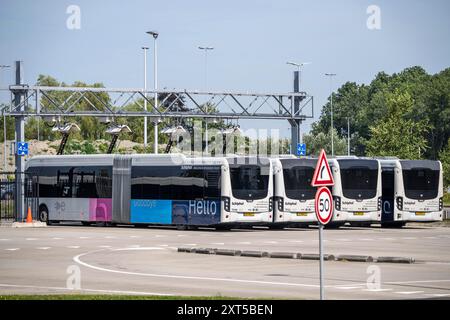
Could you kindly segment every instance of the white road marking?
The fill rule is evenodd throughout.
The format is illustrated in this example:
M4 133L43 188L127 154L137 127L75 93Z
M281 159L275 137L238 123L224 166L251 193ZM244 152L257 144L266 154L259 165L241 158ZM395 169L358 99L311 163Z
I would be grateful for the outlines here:
M37 238L26 238L27 241L32 241L39 240Z
M157 246L164 247L168 247L168 245L166 244L161 244Z
M140 238L140 236L132 235L131 234L130 238Z
M418 238L414 237L404 237L401 239L410 240L414 240Z
M264 241L264 243L271 244L276 244L279 242L275 241Z
M196 246L198 245L194 243L191 243L187 244L184 245L188 246Z
M111 250L113 251L130 251L147 250L164 250L163 248L155 247L130 247L128 248L121 248Z
M9 249L5 249L3 250L10 251L16 251L21 249L19 248L7 248Z
M214 243L209 243L212 245L224 245L225 243L216 242Z
M111 248L111 246L107 245L101 245L97 247L101 248Z
M363 291L372 292L379 292L392 291L392 289L383 289L379 288L381 289L363 289Z
M88 289L82 289L76 290L70 289L66 287L51 287L43 286L23 285L1 284L0 283L0 287L24 288L40 289L57 290L76 292L82 291L83 292L94 292L111 293L120 294L143 295L154 295L171 296L174 294L162 293L145 292L129 291L110 290Z
M38 247L35 249L42 250L47 250L51 248L52 247Z
M80 237L78 238L80 239L92 239L90 237L82 236Z
M445 279L447 280L422 280L410 281L406 281L388 282L383 282L386 284L395 284L393 285L400 284L406 284L423 283L427 283L444 282L450 282L450 279Z
M156 238L167 237L164 235L155 235Z
M118 237L113 236L106 236L103 238L108 239L114 239Z
M369 238L361 238L358 240L363 241L372 241L375 239Z
M11 239L0 239L0 241L9 241Z
M359 286L347 286L345 287L333 287L336 289L346 290L361 289L361 287Z
M67 246L67 248L69 248L76 249L81 247L79 246Z
M430 239L437 239L437 237L432 236L430 237L425 237L423 238Z
M450 294L426 294L427 296L438 297L445 297L450 296Z
M63 240L63 238L55 237L51 239L55 240Z
M305 241L301 240L291 240L287 242L298 243L302 243Z
M393 292L397 294L409 295L421 293L425 292L423 291L405 291L401 292Z
M177 237L186 237L188 235L184 235L181 234L177 235Z
M339 238L334 240L341 241L351 241L349 239Z
M195 280L216 281L224 282L247 283L281 286L307 287L314 288L318 288L319 285L296 283L277 282L254 280L246 280L242 279L222 278L204 277L192 276L172 275L162 274L156 274L135 272L123 271L110 269L94 266L82 261L80 258L86 255L98 252L103 250L97 250L84 253L73 257L73 261L85 267L100 271L108 272L112 273L133 275L137 276L154 277L160 278L183 279ZM156 248L162 250L162 248Z

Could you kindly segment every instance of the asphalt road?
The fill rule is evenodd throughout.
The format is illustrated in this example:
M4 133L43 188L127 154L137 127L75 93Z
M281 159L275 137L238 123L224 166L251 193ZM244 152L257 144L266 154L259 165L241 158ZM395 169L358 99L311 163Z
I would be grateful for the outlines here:
M88 293L187 295L214 295L261 298L319 299L318 261L312 260L236 257L176 252L178 247L199 247L310 253L318 253L318 229L254 230L213 231L209 230L183 231L173 229L155 228L140 229L132 227L105 228L73 226L52 226L44 228L0 228L0 294L69 293L79 292ZM450 298L450 228L416 226L402 229L360 228L346 228L338 230L325 230L325 252L336 255L347 254L412 257L418 262L412 264L374 263L325 261L325 294L327 299L411 299ZM80 291L76 286L78 270L80 275ZM380 286L375 285L376 279L380 279Z

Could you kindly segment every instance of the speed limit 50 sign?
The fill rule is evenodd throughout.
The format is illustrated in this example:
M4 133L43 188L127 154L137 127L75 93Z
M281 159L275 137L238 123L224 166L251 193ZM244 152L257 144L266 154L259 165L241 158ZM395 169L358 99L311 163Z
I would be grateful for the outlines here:
M327 187L320 187L316 193L315 200L315 211L317 219L320 224L325 225L330 222L333 212L333 200L332 195L330 191Z

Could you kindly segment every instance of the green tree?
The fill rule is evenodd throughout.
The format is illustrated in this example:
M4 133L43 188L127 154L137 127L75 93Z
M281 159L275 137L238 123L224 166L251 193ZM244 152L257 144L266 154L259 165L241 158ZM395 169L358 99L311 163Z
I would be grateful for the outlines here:
M421 159L427 147L427 142L425 135L427 132L427 120L416 121L413 119L408 119L407 116L413 109L414 102L411 96L408 92L401 92L398 90L387 95L387 111L386 115L370 127L371 137L367 143L367 154L370 156L396 156L403 159Z
M449 187L450 185L450 138L447 142L447 146L439 153L439 160L441 161L443 169L444 183L444 187Z
M303 141L307 147L307 154L313 156L318 156L321 149L325 149L325 152L331 157L331 131L328 131L326 134L322 132L315 134L305 134L303 137ZM334 151L334 155L347 155L347 143L346 139L339 137L335 128L333 135Z

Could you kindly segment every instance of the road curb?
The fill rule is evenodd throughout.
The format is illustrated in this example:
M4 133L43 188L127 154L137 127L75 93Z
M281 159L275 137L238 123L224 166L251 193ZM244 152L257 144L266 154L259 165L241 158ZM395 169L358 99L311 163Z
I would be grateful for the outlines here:
M222 249L217 249L215 252L216 255L234 256L239 256L241 255L241 251L240 250Z
M248 257L257 257L261 258L264 257L268 257L268 252L262 251L242 251L241 254L241 256Z
M378 257L376 260L377 263L400 263L411 264L415 262L415 259L413 258L399 257Z
M374 260L372 256L356 255L340 255L336 257L336 260L340 261L359 262L373 262Z
M177 247L177 252L191 253L193 249L195 250L194 248L180 247L178 249Z
M195 253L200 254L214 254L216 253L216 249L210 248L196 248L195 251Z
M297 254L296 253L286 252L271 252L270 254L269 252L269 257L272 258L278 258L291 259L295 259L297 258Z
M319 260L320 258L319 254L301 254L299 258L298 256L298 259L309 260ZM330 254L324 254L323 257L324 261L335 261L335 256Z
M11 226L13 228L38 228L47 227L47 224L43 222L38 221L34 221L30 223L22 222L13 222Z

